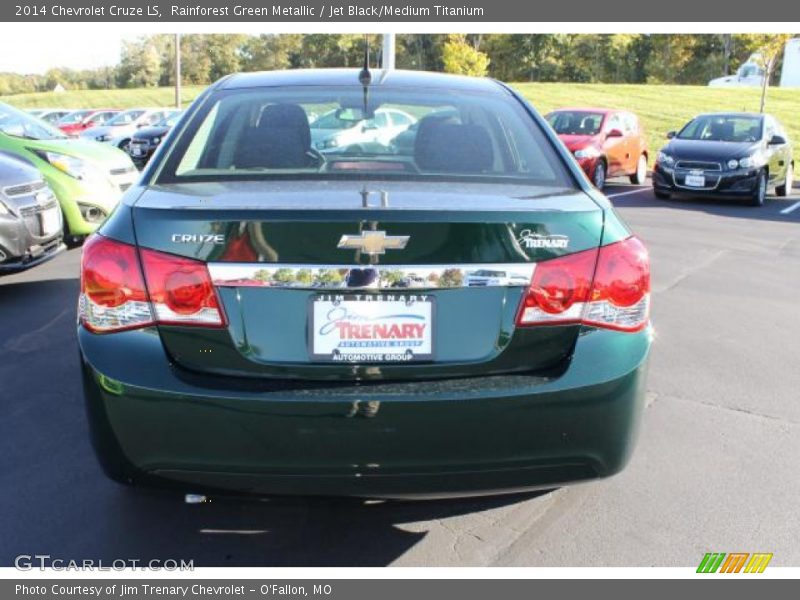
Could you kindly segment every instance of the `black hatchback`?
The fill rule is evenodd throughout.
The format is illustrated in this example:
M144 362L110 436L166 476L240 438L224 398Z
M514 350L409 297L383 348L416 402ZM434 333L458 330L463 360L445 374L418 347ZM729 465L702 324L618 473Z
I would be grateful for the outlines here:
M658 154L653 173L654 195L664 199L676 194L745 198L754 206L763 205L767 192L772 188L779 197L791 194L793 179L793 164L792 147L784 128L772 115L752 113L716 113L696 116L678 132L670 132L667 136L670 141Z

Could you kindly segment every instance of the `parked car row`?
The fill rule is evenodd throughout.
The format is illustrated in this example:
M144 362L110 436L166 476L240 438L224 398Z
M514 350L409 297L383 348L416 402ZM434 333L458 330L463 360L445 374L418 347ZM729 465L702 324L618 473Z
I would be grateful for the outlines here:
M60 126L52 125L46 118L64 110L44 110L37 116L0 102L0 149L4 165L0 172L0 191L2 195L0 210L0 271L18 270L32 266L57 254L63 243L76 244L95 230L117 205L121 196L138 178L138 172L129 157L124 153L107 145L68 135ZM115 112L110 111L69 111L56 121L76 132L92 114ZM84 112L83 117L64 118L75 112Z
M0 215L4 229L0 234L0 271L34 265L60 248L61 240L74 245L97 228L116 205L122 193L138 178L137 167L141 170L180 119L181 111L165 108L136 108L124 110L105 108L70 110L61 108L37 109L26 113L0 103L0 150L5 164L15 158L39 173L39 183L27 182L36 198L53 197L61 207L57 233L52 230L56 223L47 210L16 206L31 194L14 195L19 189L20 168L6 166L0 185ZM680 130L668 133L669 143L656 154L651 178L655 196L665 199L677 194L746 198L754 205L762 205L769 190L783 197L792 191L794 162L791 143L783 126L773 116L750 113L699 114ZM651 155L640 118L630 111L605 108L580 107L556 109L545 118L596 188L602 189L610 177L626 176L635 184L644 184ZM399 107L385 106L367 114L357 107L344 106L327 112L305 111L302 116L308 125L310 153L356 155L373 153L399 155L411 152L418 140L421 120ZM440 107L426 116L426 121L452 125L463 124L451 107ZM28 217L28 236L6 237L10 220L24 221L22 214L36 212L37 218ZM237 157L241 167L264 159L260 156ZM275 147L286 155L275 164L292 157L292 148ZM35 206L51 206L44 199Z
M748 199L752 205L762 206L767 193L772 190L779 196L791 194L794 163L792 146L785 128L769 114L743 113L714 113L698 115L680 130L667 133L669 142L656 156L652 179L655 196L664 200L674 195L707 196ZM649 154L642 125L637 116L627 111L591 108L564 108L548 113L546 119L597 189L603 189L608 177L628 176L633 184L643 184L646 178Z

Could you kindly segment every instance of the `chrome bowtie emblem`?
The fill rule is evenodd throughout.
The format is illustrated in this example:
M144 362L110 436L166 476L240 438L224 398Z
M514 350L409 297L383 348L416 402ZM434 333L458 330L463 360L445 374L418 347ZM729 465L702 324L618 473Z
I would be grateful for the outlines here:
M365 231L358 235L342 235L337 247L343 249L349 249L358 250L369 255L383 255L387 249L404 249L408 242L410 236L387 236L385 231L371 231Z

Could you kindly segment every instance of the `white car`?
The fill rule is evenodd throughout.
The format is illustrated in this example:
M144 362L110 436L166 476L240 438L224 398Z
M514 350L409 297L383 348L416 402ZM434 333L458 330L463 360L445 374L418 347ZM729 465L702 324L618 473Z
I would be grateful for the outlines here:
M398 109L389 108L376 110L373 118L367 119L355 117L350 119L347 111L339 110L327 112L310 124L312 147L321 152L327 152L347 150L354 151L371 146L377 145L389 148L390 144L395 137L416 123L416 119L409 114Z
M467 287L505 286L513 285L515 284L524 286L530 283L526 277L501 270L493 269L479 269L467 274L466 279Z
M125 110L106 122L104 125L87 129L80 133L80 138L108 143L128 152L131 139L136 130L142 127L153 125L176 111L176 109L156 108L136 108Z

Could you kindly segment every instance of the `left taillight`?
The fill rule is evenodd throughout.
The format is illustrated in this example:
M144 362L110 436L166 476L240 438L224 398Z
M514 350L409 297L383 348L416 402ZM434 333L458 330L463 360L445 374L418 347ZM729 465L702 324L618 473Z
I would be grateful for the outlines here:
M83 247L79 309L80 322L90 331L104 333L143 327L156 324L172 324L211 327L225 327L224 315L206 266L203 262L150 250L141 250L141 261L136 247L99 235L93 235Z

